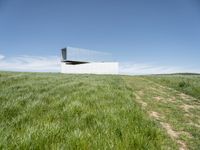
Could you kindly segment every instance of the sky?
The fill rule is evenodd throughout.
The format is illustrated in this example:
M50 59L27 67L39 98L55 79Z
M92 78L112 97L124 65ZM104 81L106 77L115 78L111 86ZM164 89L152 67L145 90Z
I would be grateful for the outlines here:
M193 72L200 73L200 0L104 0L12 0L0 0L0 70L17 71L60 72L60 49L67 46L76 47L95 50L104 53L111 53L115 59L120 63L120 74L149 74L164 73L187 72Z

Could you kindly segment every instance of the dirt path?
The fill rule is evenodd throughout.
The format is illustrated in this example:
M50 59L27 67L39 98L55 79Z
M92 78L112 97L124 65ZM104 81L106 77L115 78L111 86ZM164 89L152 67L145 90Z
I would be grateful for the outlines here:
M173 89L166 87L160 85L152 81L147 78L139 77L129 77L125 76L124 79L128 86L132 88L135 99L138 103L147 113L150 117L152 119L159 123L160 125L165 131L178 145L180 150L194 149L198 149L200 145L200 107L196 99L188 95L179 92Z

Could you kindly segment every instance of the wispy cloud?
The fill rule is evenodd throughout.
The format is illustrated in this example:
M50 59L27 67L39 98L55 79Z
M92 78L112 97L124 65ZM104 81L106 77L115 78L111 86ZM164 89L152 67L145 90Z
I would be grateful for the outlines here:
M59 62L60 62L60 58L56 56L49 56L45 57L35 56L30 56L26 55L14 57L8 58L3 55L0 54L0 70L13 71L22 71L39 72L56 72L60 71L60 67Z
M150 63L139 63L127 62L123 62L121 63L120 64L120 73L122 74L133 75L137 75L154 74L165 74L174 73L187 72L200 73L200 70L197 70L189 68L185 68L174 66L166 66L154 65Z
M5 56L0 54L0 60L2 60L6 57Z
M5 57L4 55L0 54L0 70L13 71L17 71L36 72L60 72L60 58L57 56L47 56L43 57L39 56L30 56L26 55L14 57ZM120 74L135 75L154 74L176 73L181 72L189 72L200 73L200 70L191 69L173 66L167 66L157 65L149 63L144 63L124 62L120 62L120 65L119 70Z

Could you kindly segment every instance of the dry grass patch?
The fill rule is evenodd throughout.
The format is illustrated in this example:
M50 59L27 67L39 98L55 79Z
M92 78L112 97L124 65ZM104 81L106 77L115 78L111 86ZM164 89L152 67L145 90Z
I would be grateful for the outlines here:
M180 106L180 108L187 112L189 112L189 110L195 108L193 105L184 104Z

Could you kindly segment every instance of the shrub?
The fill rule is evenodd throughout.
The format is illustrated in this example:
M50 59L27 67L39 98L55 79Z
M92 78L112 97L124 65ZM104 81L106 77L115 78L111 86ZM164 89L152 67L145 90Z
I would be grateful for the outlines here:
M189 85L189 83L184 81L180 81L178 84L179 87L182 88L190 86Z

